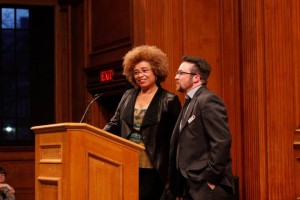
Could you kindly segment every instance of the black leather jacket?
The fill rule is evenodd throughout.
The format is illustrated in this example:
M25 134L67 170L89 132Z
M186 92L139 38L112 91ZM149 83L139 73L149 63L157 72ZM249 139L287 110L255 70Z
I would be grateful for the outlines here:
M152 163L159 172L165 184L167 184L167 180L169 159L169 152L170 140L172 133L175 124L181 109L181 105L178 96L160 87L151 102L146 112L141 125L141 134L146 150L150 156ZM126 91L122 97L114 115L108 124L104 128L104 130L120 136L127 139L130 134L133 130L133 117L135 101L140 90L138 89L131 89Z

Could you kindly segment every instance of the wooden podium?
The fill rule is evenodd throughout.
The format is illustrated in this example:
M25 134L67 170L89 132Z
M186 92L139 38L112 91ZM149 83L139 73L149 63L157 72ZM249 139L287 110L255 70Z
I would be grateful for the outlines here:
M59 124L36 126L31 128L35 133L35 200L81 200L85 199L96 200L138 200L138 156L140 151L144 149L143 147L127 140L104 131L84 123L61 123Z

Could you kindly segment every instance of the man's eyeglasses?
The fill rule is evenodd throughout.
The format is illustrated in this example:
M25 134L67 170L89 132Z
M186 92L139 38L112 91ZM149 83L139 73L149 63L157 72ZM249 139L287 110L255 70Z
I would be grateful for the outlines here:
M197 75L194 73L181 71L177 71L179 72L176 72L176 76L179 75L180 76L188 74L193 75Z

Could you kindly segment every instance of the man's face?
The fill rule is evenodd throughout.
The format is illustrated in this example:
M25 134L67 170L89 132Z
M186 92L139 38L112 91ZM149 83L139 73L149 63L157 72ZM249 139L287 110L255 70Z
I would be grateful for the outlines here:
M175 77L176 83L176 89L177 91L187 93L192 87L193 89L193 76L196 76L191 71L193 64L188 62L182 62L178 69L178 70Z
M5 182L5 178L6 178L5 174L1 173L0 174L0 183L1 183Z

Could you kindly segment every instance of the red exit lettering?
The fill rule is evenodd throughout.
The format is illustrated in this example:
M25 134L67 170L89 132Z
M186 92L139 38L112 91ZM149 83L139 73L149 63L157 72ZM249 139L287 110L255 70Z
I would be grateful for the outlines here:
M103 82L112 80L112 72L113 74L112 68L111 70L101 71L100 74L100 81Z

